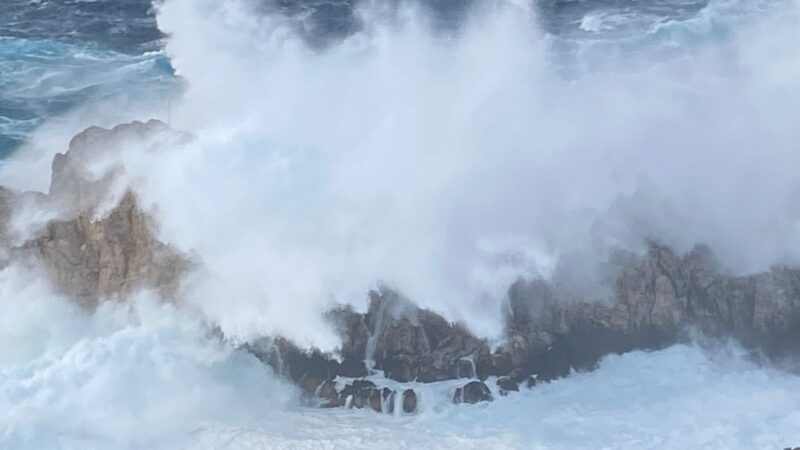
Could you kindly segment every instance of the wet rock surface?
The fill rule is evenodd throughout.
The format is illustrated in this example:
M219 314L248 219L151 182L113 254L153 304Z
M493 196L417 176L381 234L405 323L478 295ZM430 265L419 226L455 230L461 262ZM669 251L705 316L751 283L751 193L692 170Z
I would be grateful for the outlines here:
M495 350L460 325L450 323L436 313L419 308L392 291L372 291L367 313L359 313L347 307L336 309L329 316L342 337L341 360L330 364L325 376L363 376L369 373L363 361L368 360L389 379L401 382L431 382L462 378L484 379L494 375L500 394L504 395L579 371L593 369L604 355L635 350L655 350L686 340L686 329L697 329L713 337L735 337L748 346L774 357L797 354L800 335L800 269L789 267L777 267L766 273L740 277L727 275L720 271L708 249L700 245L682 257L664 246L651 244L645 256L623 255L611 301L566 301L555 286L540 280L516 282L510 289L505 342ZM453 398L465 403L488 400L492 392L470 382ZM312 352L296 361L299 366L309 368L319 364L327 356Z
M453 396L453 403L459 404L462 403L473 404L483 402L488 402L493 401L493 397L489 388L486 384L480 381L472 381L461 387L456 389Z
M135 122L110 129L92 127L74 137L65 153L56 153L52 166L51 184L48 193L18 192L0 187L0 239L6 255L5 265L15 260L31 269L45 271L55 288L91 309L102 299L118 297L142 288L156 291L164 298L170 298L177 288L181 276L190 266L189 259L156 238L156 223L140 206L136 195L125 186L118 184L122 168L113 164L115 154L135 147L135 151L159 151L162 147L189 142L190 135L174 131L158 120L145 123ZM43 212L52 218L32 232L33 236L9 234L7 225L13 213L27 209Z
M403 382L413 381L428 382L446 380L464 376L464 372L486 372L490 352L485 341L477 338L461 326L451 323L432 311L421 309L391 291L371 292L369 310L364 314L357 313L349 308L342 308L332 311L329 315L344 339L341 350L344 366L352 370L351 376L367 371L362 363L365 359L374 361L374 369L383 371L388 378ZM478 361L477 363L467 362L464 358Z
M323 399L320 406L325 408L336 407L367 408L379 413L394 414L396 401L399 395L401 403L398 411L407 414L415 413L418 408L418 401L416 392L412 389L405 389L401 391L393 390L387 387L380 387L368 380L355 380L346 384L342 390L335 389L336 383L327 379L319 386L314 395Z
M735 337L746 346L774 359L798 354L800 345L800 267L776 266L767 272L744 276L730 275L718 265L709 249L701 245L682 255L654 242L643 255L620 253L613 258L613 275L610 292L581 298L545 280L518 280L508 291L505 335L499 347L493 347L458 323L452 323L433 311L420 308L390 289L371 291L366 313L342 305L326 314L343 343L336 355L302 348L278 336L254 340L244 347L297 385L305 395L331 407L349 406L391 413L409 413L419 409L418 393L412 390L396 390L358 379L381 371L387 379L402 383L426 383L457 379L470 380L453 393L453 402L472 403L491 400L491 391L483 381L493 377L501 395L564 376L575 370L591 370L605 354L662 348L685 339L687 329L699 330L711 337ZM136 151L154 152L192 139L158 122L123 124L112 129L90 128L74 138L66 152L53 158L51 186L47 193L17 192L0 186L0 261L4 266L14 261L46 273L56 288L91 309L104 299L123 296L143 287L158 292L166 299L173 298L182 274L191 267L191 260L157 239L156 224L130 189L117 183L121 169L109 156L137 145ZM14 213L33 207L53 213L40 227L24 237L9 224ZM335 379L356 379L337 391Z
M506 376L507 377L501 377L497 379L497 385L500 389L500 394L504 396L511 392L519 391L519 384L510 377Z
M403 407L403 413L413 413L417 411L417 397L416 392L410 389L407 389L403 391L402 403Z

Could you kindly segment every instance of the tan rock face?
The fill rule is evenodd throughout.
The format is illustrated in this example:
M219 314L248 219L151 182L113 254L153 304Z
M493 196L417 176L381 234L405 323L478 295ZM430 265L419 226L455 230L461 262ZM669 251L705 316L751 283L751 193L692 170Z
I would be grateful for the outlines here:
M15 251L19 254L28 256L28 260L43 267L54 285L61 291L77 299L86 306L94 307L99 300L129 293L138 288L156 289L161 295L168 296L175 291L180 275L187 267L187 262L176 252L156 239L149 219L139 208L132 193L127 193L117 207L104 219L93 221L89 212L82 213L75 219L64 221L51 221L40 236L27 242Z
M70 142L67 152L56 154L52 164L52 175L48 198L51 203L49 207L58 209L66 213L78 214L95 208L111 194L114 182L122 169L115 161L114 157L121 152L128 150L139 153L168 151L171 146L182 145L191 140L191 136L185 133L175 131L160 121L152 120L146 123L136 122L119 125L111 129L91 127L75 136Z
M168 151L168 145L179 145L191 139L188 135L174 131L161 122L151 121L147 123L136 122L118 126L113 129L90 128L73 138L67 152L54 157L52 179L49 193L37 202L41 208L56 208L61 219L50 221L37 236L10 250L12 258L44 271L57 289L90 308L95 307L100 300L125 295L139 288L151 289L168 298L176 291L181 274L190 266L187 258L157 239L155 222L141 209L133 192L126 189L118 204L100 218L95 217L101 204L114 198L112 191L114 180L120 168L109 163L101 173L89 165L103 159L113 162L113 152L121 151L125 146L140 145L146 147L141 151ZM12 207L14 194L0 191L0 212Z

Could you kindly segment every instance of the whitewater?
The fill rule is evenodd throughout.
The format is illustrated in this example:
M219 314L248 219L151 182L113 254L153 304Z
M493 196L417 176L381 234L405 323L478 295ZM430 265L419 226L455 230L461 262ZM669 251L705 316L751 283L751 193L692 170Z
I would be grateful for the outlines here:
M390 415L345 408L323 410L306 405L298 389L242 347L260 336L282 335L306 346L334 351L341 344L322 313L342 302L364 310L367 290L383 283L491 341L502 335L505 292L517 277L546 277L575 293L602 301L610 290L603 267L615 248L641 252L650 238L684 251L700 241L711 245L732 273L743 274L800 261L798 146L800 142L800 4L795 0L658 1L643 5L620 2L499 1L423 4L415 2L273 2L186 0L103 2L10 0L0 28L0 183L20 189L47 190L52 159L84 127L155 117L194 134L196 140L167 152L143 153L134 145L113 157L126 169L122 176L159 220L159 238L203 261L182 287L180 302L164 304L148 291L123 301L111 299L89 313L55 290L41 275L10 266L0 271L0 449L264 448L650 448L767 449L800 446L800 378L793 367L773 367L736 344L696 339L661 350L608 355L595 371L578 373L476 406L449 402L452 383L407 383L420 394L419 413ZM33 233L42 217L17 217L20 232Z
M795 442L800 423L799 377L750 362L735 344L711 350L683 345L652 353L639 352L607 357L597 371L577 374L481 405L453 405L437 394L438 385L423 391L420 413L410 416L389 416L365 410L322 410L301 406L291 386L270 375L269 369L249 354L209 338L207 330L171 308L141 300L133 310L108 304L88 319L68 303L36 296L36 287L17 285L16 297L29 296L23 306L4 304L0 419L3 425L2 448L110 449L115 448L309 448L590 448L782 448ZM20 319L8 324L8 312ZM14 282L4 279L4 287Z

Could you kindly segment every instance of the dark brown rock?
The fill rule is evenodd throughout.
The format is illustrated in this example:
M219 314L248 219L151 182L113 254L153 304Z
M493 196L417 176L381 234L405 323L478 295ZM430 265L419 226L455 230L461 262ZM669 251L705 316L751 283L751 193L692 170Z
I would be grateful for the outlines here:
M572 370L592 370L604 355L640 349L658 349L679 341L684 327L695 326L712 335L739 337L748 345L768 350L767 354L779 354L778 350L797 351L796 343L800 336L797 315L800 311L800 269L778 266L768 273L739 277L725 275L702 246L683 256L677 256L668 249L654 244L643 258L630 255L620 258L611 301L590 301L564 300L558 288L544 281L518 281L509 291L509 311L506 342L494 352L462 327L448 322L433 312L418 308L395 293L384 291L371 293L370 309L364 315L342 307L331 317L344 337L342 353L360 373L364 358L370 355L377 369L384 370L388 377L401 381L432 381L465 377L497 375L501 395L517 389L522 382L530 388L537 383L568 375ZM491 392L482 383L466 385L455 392L454 401L469 403L491 399ZM329 358L327 376L335 376L346 368ZM326 356L320 354L316 364L321 364ZM355 399L358 404L368 404L368 400ZM307 356L303 364L312 364Z
M403 413L412 413L416 412L417 408L417 396L415 391L411 389L408 389L403 392L402 397Z
M388 413L390 414L394 412L395 391L388 388L382 388L382 398L385 405L384 412Z
M508 324L508 343L494 355L495 369L500 376L512 368L520 367L527 373L536 373L542 381L567 375L572 370L592 369L604 355L640 349L659 349L681 340L683 329L697 327L709 336L736 337L747 346L758 348L773 356L797 353L796 340L800 335L800 268L775 267L770 272L740 277L725 275L707 248L700 245L682 257L662 245L651 244L646 255L639 257L627 254L618 258L613 300L607 302L601 301L582 302L562 298L562 293L550 284L542 281L519 281L511 288Z
M381 413L381 401L382 391L378 389L374 383L368 380L355 380L351 383L346 385L344 389L340 393L341 398L345 398L352 396L352 407L359 408L369 407Z
M513 391L519 391L519 384L510 377L501 377L497 379L497 384L500 389L500 394L504 396Z
M425 382L439 381L458 377L463 358L481 355L485 358L489 353L485 341L476 338L463 327L448 322L438 314L418 308L391 291L372 292L370 307L364 321L374 343L374 348L368 349L377 369L383 370L387 377L402 382L415 380Z
M489 402L494 400L490 390L485 383L478 381L473 381L468 383L464 386L456 389L453 396L453 402L457 404L463 403L472 404L483 402Z
M378 412L382 412L382 390L378 388L370 390L369 398L369 405L374 411Z
M477 378L477 372L475 369L475 363L471 359L463 358L458 361L456 377L459 378Z

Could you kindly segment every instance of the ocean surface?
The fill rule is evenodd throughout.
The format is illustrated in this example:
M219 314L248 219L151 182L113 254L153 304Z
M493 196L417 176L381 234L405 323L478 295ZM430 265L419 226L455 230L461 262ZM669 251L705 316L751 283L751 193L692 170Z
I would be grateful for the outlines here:
M503 293L517 276L536 275L573 283L577 293L594 292L599 278L584 260L656 236L680 250L707 241L733 271L752 272L779 262L800 262L798 155L800 127L800 6L796 0L547 0L535 1L166 0L154 6L149 0L0 0L0 179L14 187L46 189L53 153L65 150L69 137L87 125L156 117L197 134L195 143L166 154L120 154L144 204L158 212L160 239L201 258L208 272L180 307L155 303L144 292L128 305L109 301L91 315L52 291L47 282L13 266L0 271L0 449L293 449L297 448L776 449L800 445L800 378L787 371L754 362L735 342L710 347L701 341L660 350L607 356L597 368L476 406L450 404L451 384L412 385L420 394L420 414L389 416L361 410L322 410L303 406L296 390L239 346L252 337L277 334L329 350L338 344L319 319L330 298L359 305L377 279L389 279L415 301L490 338L498 335Z
M168 59L161 50L161 34L156 27L150 2L138 0L104 1L60 0L48 1L6 0L0 9L0 154L6 156L26 140L32 131L48 119L65 113L87 103L112 98L135 98L143 96L162 96L177 89L178 83Z
M158 29L152 0L4 0L0 15L0 157L7 156L28 139L31 133L46 120L92 102L125 100L134 103L170 98L180 91L181 83L163 50L164 35ZM644 52L649 56L672 57L687 51L686 45L695 45L706 40L723 39L733 25L786 1L769 2L760 0L711 2L675 0L635 1L580 1L546 0L531 3L543 30L552 37L553 54L567 75L585 69L584 64L609 65L614 59ZM354 0L254 0L261 11L293 17L303 24L304 34L315 46L323 46L352 33L360 28ZM470 0L437 0L424 3L433 13L439 26L445 29L457 27L476 3ZM575 61L580 53L582 62Z

